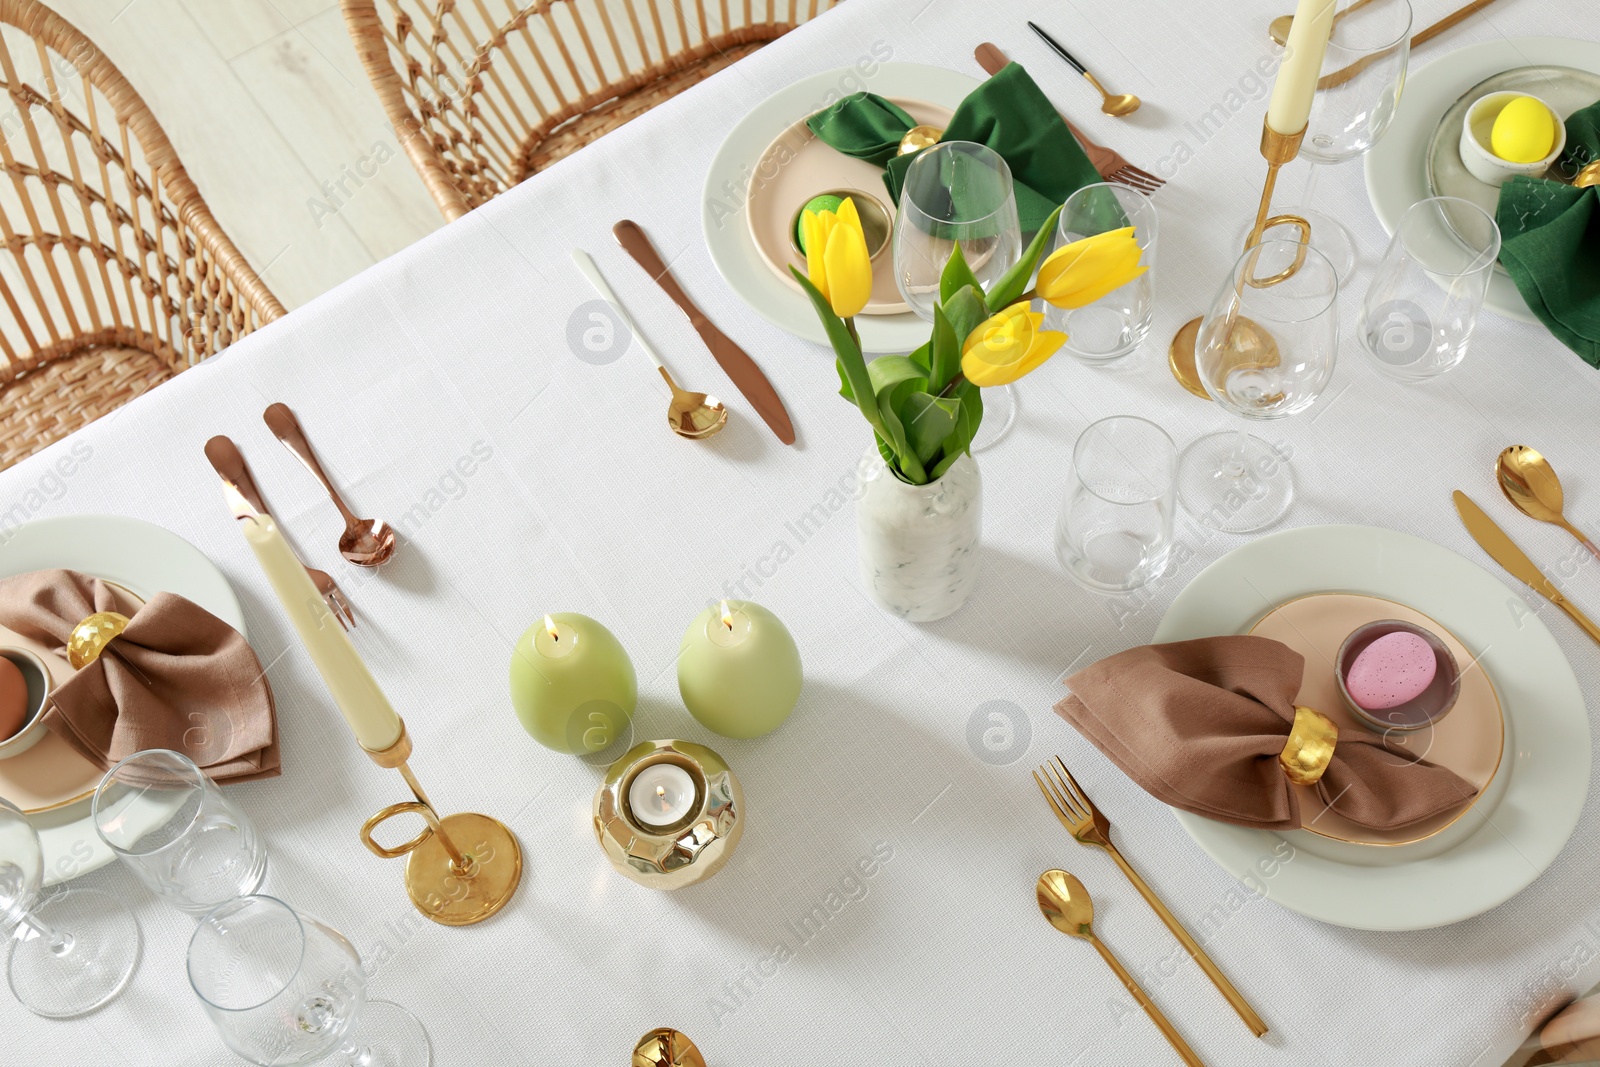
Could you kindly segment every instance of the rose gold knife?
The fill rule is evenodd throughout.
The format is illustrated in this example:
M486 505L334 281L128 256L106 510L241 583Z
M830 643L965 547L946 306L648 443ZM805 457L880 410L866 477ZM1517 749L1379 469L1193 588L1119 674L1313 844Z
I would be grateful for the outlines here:
M643 230L632 220L623 220L614 225L613 232L620 245L661 287L686 315L722 369L782 442L790 446L795 442L795 434L789 416L775 389L753 359L714 325L679 285Z

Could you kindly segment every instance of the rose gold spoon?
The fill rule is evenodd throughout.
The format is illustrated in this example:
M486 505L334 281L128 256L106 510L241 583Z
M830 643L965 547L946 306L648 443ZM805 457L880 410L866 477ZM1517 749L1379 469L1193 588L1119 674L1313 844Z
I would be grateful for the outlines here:
M393 529L381 519L360 519L349 509L323 470L293 412L283 403L274 403L265 410L263 418L276 437L295 454L324 487L346 523L346 529L339 541L339 551L346 560L359 566L375 567L387 561L395 551L396 539Z

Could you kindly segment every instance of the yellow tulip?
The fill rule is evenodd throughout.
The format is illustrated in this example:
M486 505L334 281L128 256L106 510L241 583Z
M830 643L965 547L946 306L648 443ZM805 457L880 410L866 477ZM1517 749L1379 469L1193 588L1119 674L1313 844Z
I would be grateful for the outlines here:
M963 346L961 369L967 380L980 387L995 387L1015 382L1041 365L1063 345L1067 338L1064 333L1042 330L1043 314L1030 311L1027 302L1018 302L991 317L970 333Z
M801 220L807 259L808 279L824 297L837 315L847 320L861 312L871 297L872 268L860 219L852 199L846 197L837 211L805 212Z
M1104 296L1145 272L1148 268L1140 263L1141 250L1133 237L1134 227L1126 227L1079 240L1064 246L1050 255L1040 267L1036 289L1037 295L1054 306L1066 309L1080 308Z

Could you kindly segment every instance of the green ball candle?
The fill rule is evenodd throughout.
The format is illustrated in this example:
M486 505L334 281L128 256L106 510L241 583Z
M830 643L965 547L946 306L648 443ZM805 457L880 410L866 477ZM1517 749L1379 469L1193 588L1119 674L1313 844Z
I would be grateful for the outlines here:
M682 641L678 661L678 678L682 702L701 724L724 737L747 739L767 734L782 724L796 706L802 687L802 666L799 651L789 631L774 614L757 603L731 600L707 608L692 621Z
M516 643L510 666L510 688L513 707L524 729L541 745L561 753L580 754L603 751L627 730L638 699L635 670L623 646L606 627L586 615L565 612L548 615L527 629Z
M825 211L837 213L843 202L841 197L830 194L824 194L812 198L804 205L800 217L796 219L796 228L795 241L802 253L806 253L806 244L804 234L803 216L808 213L819 214Z

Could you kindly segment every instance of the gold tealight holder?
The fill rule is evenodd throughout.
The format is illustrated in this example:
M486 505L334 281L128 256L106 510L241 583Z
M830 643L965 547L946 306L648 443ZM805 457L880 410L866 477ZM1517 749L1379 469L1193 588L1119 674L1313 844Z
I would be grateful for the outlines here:
M718 872L730 859L743 833L744 794L737 779L720 755L705 746L677 740L658 740L639 743L611 765L593 801L594 831L607 859L617 871L634 882L652 889L675 890L704 880Z
M472 925L493 916L507 904L520 883L522 867L521 848L511 830L500 821L479 813L459 813L440 817L407 763L413 747L402 721L400 735L394 744L381 751L363 750L380 767L398 769L416 799L386 807L367 820L359 833L367 849L383 859L407 857L404 878L407 893L416 908L428 919L446 926ZM418 835L400 846L389 848L376 843L371 834L381 823L401 814L419 814L427 824Z
M1259 244L1266 230L1279 226L1294 226L1300 247L1292 263L1283 270L1264 278L1248 276L1245 283L1254 288L1263 288L1278 284L1293 276L1302 266L1311 237L1311 226L1306 218L1291 213L1268 217L1279 169L1297 156L1306 128L1292 134L1280 134L1264 122L1260 149L1268 168L1254 224L1244 246L1247 250ZM1181 386L1201 399L1210 400L1198 370L1196 346L1204 316L1198 316L1181 325L1169 347L1169 368ZM1274 367L1278 361L1277 345L1268 334L1242 317L1230 327L1230 359L1240 363Z

